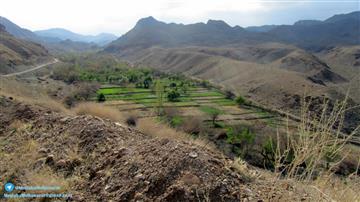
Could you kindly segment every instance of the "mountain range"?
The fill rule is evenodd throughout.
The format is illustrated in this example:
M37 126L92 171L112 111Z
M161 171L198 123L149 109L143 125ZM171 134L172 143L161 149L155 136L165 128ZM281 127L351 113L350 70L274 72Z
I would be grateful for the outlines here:
M101 46L109 43L118 38L115 35L106 33L102 33L95 36L89 35L83 35L75 33L65 29L59 28L55 28L51 29L35 31L34 32L35 34L42 37L55 38L62 40L70 40L75 42L79 42L94 43Z
M142 19L138 21L134 28L109 45L105 50L109 52L115 52L122 49L131 47L146 48L155 45L166 47L172 47L188 45L213 46L236 44L256 44L266 42L276 42L292 44L305 49L319 51L326 48L338 45L356 45L360 44L360 11L342 15L336 15L323 21L314 21L312 20L300 21L291 25L270 26L259 28L249 28L245 29L239 26L232 27L223 21L217 20L210 20L206 23L199 23L187 25L161 22L150 16Z
M16 37L27 40L43 44L43 45L47 46L48 44L60 46L62 41L69 40L73 42L72 46L76 45L81 46L82 42L83 43L95 44L99 46L103 46L109 43L117 38L114 34L102 33L95 36L89 35L83 35L75 33L65 29L60 28L56 28L44 30L35 31L33 32L27 29L21 27L12 22L6 18L0 16L0 24L4 25L6 31ZM79 41L81 43L75 43ZM69 43L69 41L66 42Z

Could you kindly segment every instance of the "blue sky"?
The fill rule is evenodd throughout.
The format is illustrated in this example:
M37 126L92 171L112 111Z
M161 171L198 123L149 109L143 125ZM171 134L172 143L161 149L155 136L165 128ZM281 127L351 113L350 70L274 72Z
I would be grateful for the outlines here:
M223 20L232 26L237 25L244 27L253 25L276 24L292 24L298 20L307 19L316 19L323 20L336 14L347 13L360 10L360 4L359 0L347 0L343 1L325 0L227 0L124 0L18 0L1 0L0 15L9 19L21 26L31 30L35 30L59 27L68 29L83 34L95 34L103 32L113 33L117 35L123 34L133 27L138 20L143 17L152 16L161 21L189 24L199 22L205 22L209 19Z

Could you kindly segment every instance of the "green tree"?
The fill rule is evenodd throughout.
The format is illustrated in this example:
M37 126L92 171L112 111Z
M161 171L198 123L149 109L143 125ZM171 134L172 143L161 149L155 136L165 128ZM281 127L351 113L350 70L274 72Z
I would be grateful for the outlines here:
M249 128L242 129L241 131L237 130L236 128L230 127L228 128L227 129L227 142L234 145L240 145L241 149L241 153L242 157L245 157L248 153L250 151L250 147L255 141L255 134L251 132Z
M273 169L275 168L276 152L277 148L276 144L273 140L272 138L268 138L266 142L262 145L262 149L261 154L262 155L264 159L264 163L267 168Z
M214 126L217 125L215 124L217 119L219 116L219 115L223 113L221 110L214 107L206 106L204 106L200 108L203 112L207 113L210 117Z
M97 99L98 102L102 102L106 101L105 95L103 93L99 93L101 94L98 94Z
M237 101L235 102L239 105L244 105L246 102L245 98L241 97L243 96L238 96L235 101Z
M180 89L181 90L183 94L187 94L189 89L189 85L187 83L181 82Z
M148 89L148 87L149 89L151 85L153 80L152 79L150 76L148 76L144 79L143 84L144 88Z
M233 100L236 96L232 91L228 90L227 91L226 89L225 94L226 99L230 99Z
M164 90L164 86L160 80L156 80L155 85L155 89L157 100L157 111L158 115L161 115L163 107L163 100Z
M176 86L178 85L174 82L170 83L169 87L174 88L178 87Z
M179 96L180 98L180 93L176 90L170 90L172 91L168 92L167 97L169 101L174 102L178 101Z

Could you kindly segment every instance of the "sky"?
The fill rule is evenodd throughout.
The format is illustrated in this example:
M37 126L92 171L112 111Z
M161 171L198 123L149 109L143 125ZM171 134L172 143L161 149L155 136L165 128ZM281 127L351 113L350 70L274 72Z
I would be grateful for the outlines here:
M7 18L19 26L32 30L39 30L51 28L65 28L77 33L84 34L112 33L119 36L130 30L140 18L151 16L161 21L188 24L200 22L205 22L210 19L223 20L232 26L238 25L243 27L270 24L292 24L298 20L309 19L314 19L323 20L336 14L347 13L360 10L360 0L0 0L0 15Z

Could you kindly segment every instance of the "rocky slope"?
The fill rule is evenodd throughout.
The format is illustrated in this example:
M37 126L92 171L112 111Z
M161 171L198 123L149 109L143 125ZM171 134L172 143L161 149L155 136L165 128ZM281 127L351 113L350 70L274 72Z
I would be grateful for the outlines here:
M38 61L44 60L49 58L50 56L48 52L44 47L39 44L17 38L10 34L6 31L4 26L0 24L0 73L8 73L13 72L18 65L30 65Z
M10 98L0 97L0 140L8 143L0 148L0 163L7 166L0 167L1 182L11 181L15 184L27 184L36 183L30 180L34 173L50 173L50 177L37 175L37 182L41 179L47 179L39 184L43 184L57 178L56 184L68 184L65 190L74 195L71 200L78 201L194 201L231 201L248 200L252 201L267 200L297 201L314 199L318 196L312 190L301 185L288 181L273 181L257 172L257 179L253 178L249 169L244 172L239 172L230 159L224 158L219 152L200 147L192 143L167 139L159 139L147 136L135 130L110 121L91 116L64 116L47 109L19 103Z

